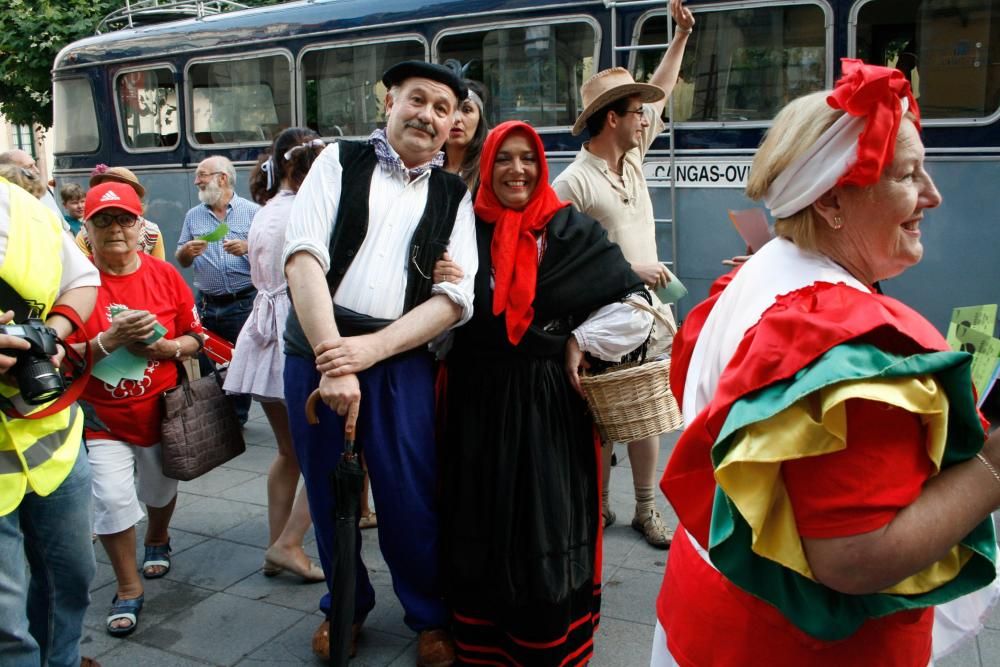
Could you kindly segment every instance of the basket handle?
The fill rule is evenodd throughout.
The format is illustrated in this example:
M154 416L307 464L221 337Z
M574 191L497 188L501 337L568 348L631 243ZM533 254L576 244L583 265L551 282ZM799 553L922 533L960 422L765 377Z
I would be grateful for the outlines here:
M646 303L632 300L626 302L635 309L646 311L662 322L670 331L671 335L675 335L677 331L675 324L666 318L656 309Z

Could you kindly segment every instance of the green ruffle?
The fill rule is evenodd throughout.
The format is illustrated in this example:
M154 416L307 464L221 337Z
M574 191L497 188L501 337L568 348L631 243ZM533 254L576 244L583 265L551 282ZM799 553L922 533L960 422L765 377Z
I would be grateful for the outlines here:
M751 528L719 486L715 490L709 540L709 555L714 566L741 589L777 607L797 628L820 640L835 641L851 636L866 620L906 610L922 608L947 602L987 585L996 576L996 538L993 520L985 519L960 542L974 553L956 578L932 591L912 596L880 593L860 595L841 594L751 551ZM835 347L787 381L768 386L734 403L710 454L716 468L736 441L735 434L747 425L770 418L815 391L845 381L934 375L950 400L947 442L941 468L967 460L981 450L985 435L976 411L970 378L971 355L961 352L936 352L905 356L888 353L870 345L853 343Z

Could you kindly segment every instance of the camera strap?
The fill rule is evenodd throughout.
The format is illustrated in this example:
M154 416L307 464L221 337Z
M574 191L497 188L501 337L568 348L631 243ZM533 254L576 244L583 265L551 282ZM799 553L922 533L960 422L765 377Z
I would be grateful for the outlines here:
M14 312L14 322L23 322L30 316L32 309L22 296L15 290L0 276L0 313L10 310Z
M69 362L72 370L69 386L61 396L43 409L23 415L8 398L0 396L0 409L10 418L40 419L65 410L80 397L91 375L92 361L92 351L88 339L85 344L85 353L83 357L64 341L59 339L65 352L65 361ZM49 315L57 314L69 320L77 331L84 330L84 324L78 313L69 306L58 304L50 310ZM8 310L7 302L0 288L0 301ZM0 278L1 287L12 288ZM24 299L17 295L18 299L24 304Z

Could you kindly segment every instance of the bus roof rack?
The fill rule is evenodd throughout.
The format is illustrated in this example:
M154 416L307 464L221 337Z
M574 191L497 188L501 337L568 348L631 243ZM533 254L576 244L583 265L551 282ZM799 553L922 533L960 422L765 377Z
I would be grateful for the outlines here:
M111 31L191 17L200 18L233 9L245 9L249 6L231 0L125 0L125 6L106 15L97 26L96 35Z

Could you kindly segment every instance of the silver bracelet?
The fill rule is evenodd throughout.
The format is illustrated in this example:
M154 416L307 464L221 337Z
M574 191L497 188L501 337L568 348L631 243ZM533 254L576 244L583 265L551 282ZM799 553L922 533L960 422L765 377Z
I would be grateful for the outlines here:
M101 352L106 356L110 356L110 352L106 349L103 343L101 337L103 332L99 332L97 335L96 340L97 345Z
M677 30L677 31L684 34L689 35L693 33L693 26L692 28L688 28L686 29L678 25Z
M986 466L986 467L997 481L1000 484L1000 474L994 466L995 465L991 464L981 452L976 454L976 458Z

